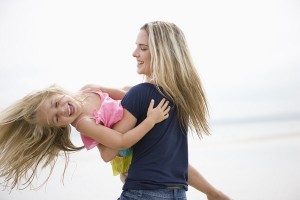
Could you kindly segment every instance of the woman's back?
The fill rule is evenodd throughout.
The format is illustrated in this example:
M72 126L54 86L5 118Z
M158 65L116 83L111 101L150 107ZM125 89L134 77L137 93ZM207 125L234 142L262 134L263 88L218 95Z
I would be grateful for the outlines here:
M162 189L168 187L179 186L187 190L188 164L188 149L186 129L182 128L178 120L175 107L173 107L169 113L168 119L158 124L145 136L137 143L133 147L133 156L132 163L129 170L128 176L124 185L123 189ZM126 95L122 101L122 106L137 118L137 125L147 117L147 105L151 98L158 102L164 97L156 88L153 84L147 83L142 83L132 88Z

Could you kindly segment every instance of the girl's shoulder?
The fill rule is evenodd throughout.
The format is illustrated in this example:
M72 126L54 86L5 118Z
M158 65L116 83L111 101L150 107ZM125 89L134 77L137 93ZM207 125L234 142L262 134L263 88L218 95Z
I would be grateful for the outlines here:
M93 117L83 114L79 116L72 124L73 127L77 130L79 129L80 123L86 122L90 123L88 122L92 122L93 118Z

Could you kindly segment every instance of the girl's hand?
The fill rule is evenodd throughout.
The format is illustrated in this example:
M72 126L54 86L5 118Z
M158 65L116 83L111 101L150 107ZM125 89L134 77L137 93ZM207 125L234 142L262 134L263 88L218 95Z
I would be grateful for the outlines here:
M170 106L168 106L169 102L168 100L167 102L165 98L163 98L157 106L158 107L153 108L154 104L154 100L152 99L148 108L147 114L147 118L149 118L153 119L154 123L158 123L168 118L169 114L168 114L170 110Z

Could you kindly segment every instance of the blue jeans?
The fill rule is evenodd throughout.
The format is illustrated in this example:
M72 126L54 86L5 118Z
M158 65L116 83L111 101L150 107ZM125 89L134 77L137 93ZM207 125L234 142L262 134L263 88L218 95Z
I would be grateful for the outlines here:
M176 189L172 188L172 189L167 188L167 189L147 190L131 190L123 191L121 195L118 199L119 200L187 200L186 195L186 191L183 189Z

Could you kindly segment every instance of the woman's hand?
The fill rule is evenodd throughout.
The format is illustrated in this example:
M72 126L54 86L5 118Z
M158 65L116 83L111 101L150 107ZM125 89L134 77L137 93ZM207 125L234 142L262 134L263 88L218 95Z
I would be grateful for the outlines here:
M218 191L214 194L207 194L207 199L210 200L234 200L232 199L220 191Z

